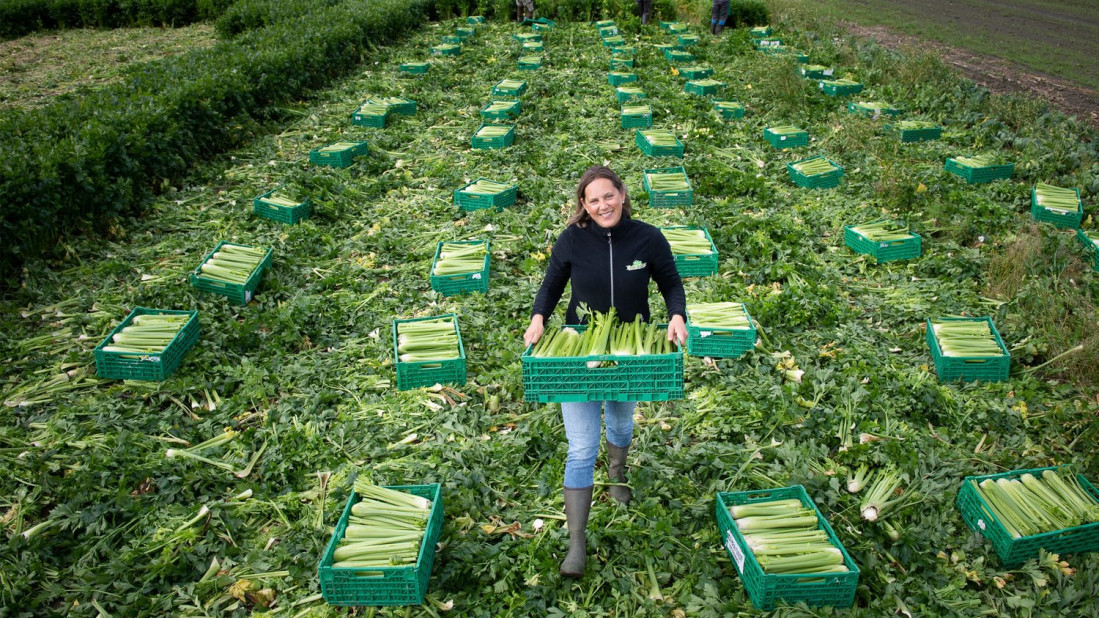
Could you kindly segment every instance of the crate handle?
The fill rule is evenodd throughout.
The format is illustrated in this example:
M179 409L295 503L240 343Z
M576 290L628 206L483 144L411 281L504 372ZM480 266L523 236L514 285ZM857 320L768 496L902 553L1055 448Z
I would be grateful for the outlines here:
M987 362L987 360L985 359L967 359L963 361L963 362L967 364L982 364Z
M436 369L442 367L442 363L423 363L421 364L416 364L417 368L422 369Z
M606 370L617 369L619 365L617 361L600 361L600 366L595 368L585 366L589 371L593 371ZM601 365L605 362L611 363L612 365L605 367Z

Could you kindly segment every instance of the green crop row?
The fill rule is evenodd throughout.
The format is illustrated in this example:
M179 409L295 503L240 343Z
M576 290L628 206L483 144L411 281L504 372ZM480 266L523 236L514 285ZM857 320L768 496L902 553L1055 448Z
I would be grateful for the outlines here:
M182 178L196 162L240 145L250 137L253 127L278 115L278 107L324 85L359 63L370 46L391 41L420 23L434 0L350 0L297 19L246 33L232 41L140 67L122 83L83 95L67 98L41 109L13 112L0 119L0 151L5 153L0 169L0 194L5 195L0 224L0 235L8 240L0 250L0 272L11 272L28 258L39 254L69 232L108 225L108 218L137 213L157 189Z
M180 26L191 23L216 18L232 4L234 0L6 0L0 3L0 38L13 38L44 29L78 28L87 27L110 28L130 26Z
M216 20L216 30L221 37L229 38L250 30L264 27L291 19L297 19L316 11L320 11L343 2L343 0L237 0Z

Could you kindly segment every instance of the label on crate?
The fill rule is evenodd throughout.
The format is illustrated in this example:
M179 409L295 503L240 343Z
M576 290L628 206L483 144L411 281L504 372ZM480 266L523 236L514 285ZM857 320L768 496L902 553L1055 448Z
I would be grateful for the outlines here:
M881 114L881 110L879 109L875 109L871 118L876 120L880 118Z
M246 304L250 302L252 300L253 296L253 292L249 291L245 291L244 297L245 303Z
M737 544L734 536L731 530L727 532L726 547L733 556L738 572L739 573L743 573L743 568L745 557L738 544Z
M710 336L713 334L712 331L700 331L699 333L699 337L701 338L705 338Z
M474 273L473 275L472 273L471 279L478 280L479 280L483 277L481 277L481 273Z
M982 531L986 530L986 525L982 518L981 520L980 517L977 522L978 526Z
M786 135L782 135L781 137L780 135L780 141L784 141L788 138L787 137Z
M160 362L161 358L158 356L143 356L142 355L141 360L147 362Z
M826 69L823 73L824 76L833 76L835 70L831 69Z

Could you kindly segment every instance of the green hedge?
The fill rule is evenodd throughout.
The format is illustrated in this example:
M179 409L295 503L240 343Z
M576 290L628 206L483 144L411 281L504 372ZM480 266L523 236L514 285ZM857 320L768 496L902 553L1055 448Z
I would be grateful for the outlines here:
M232 37L253 29L264 27L291 19L299 18L317 11L322 11L331 6L338 4L344 0L238 0L216 20L217 33L223 37Z
M361 62L366 48L393 40L421 23L433 0L348 0L302 19L248 32L229 42L145 65L131 74L127 81L81 96L72 97L40 109L4 113L0 121L0 194L3 198L0 220L0 271L7 276L26 259L44 252L66 233L105 225L110 218L138 213L156 188L184 177L193 164L242 144L256 124L278 116L277 107L324 85Z
M111 28L130 26L180 26L217 17L232 4L234 0L1 0L0 5L0 38L13 38L43 29L92 27Z

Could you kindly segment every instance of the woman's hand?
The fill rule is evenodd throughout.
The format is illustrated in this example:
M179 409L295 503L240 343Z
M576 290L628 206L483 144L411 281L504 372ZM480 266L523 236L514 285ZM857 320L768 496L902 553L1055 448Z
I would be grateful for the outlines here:
M523 337L525 344L529 346L538 342L544 332L544 324L543 315L537 314L532 316L530 324Z
M687 331L683 317L679 315L675 315L670 320L667 327L667 336L668 340L677 342L681 345L685 345L687 338Z

